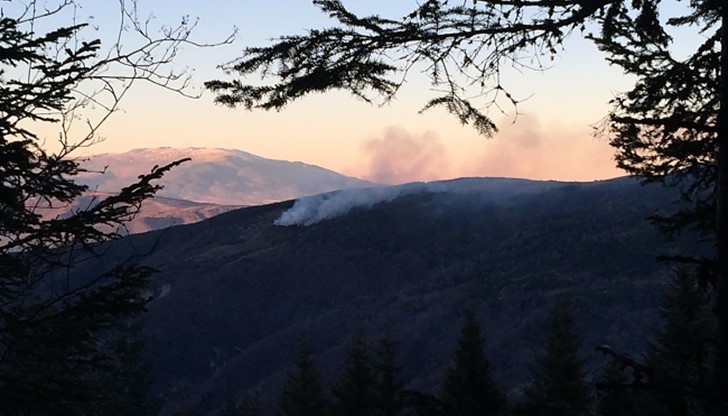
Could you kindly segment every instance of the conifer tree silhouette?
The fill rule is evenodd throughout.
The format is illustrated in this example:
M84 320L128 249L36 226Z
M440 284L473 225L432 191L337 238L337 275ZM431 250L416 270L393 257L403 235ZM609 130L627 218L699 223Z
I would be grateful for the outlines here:
M455 353L453 360L446 373L442 388L441 401L446 413L455 416L497 415L503 409L505 402L503 395L492 377L490 364L484 353L484 342L478 322L472 309L468 308L465 312Z
M560 301L552 309L544 341L542 353L536 358L535 364L532 368L533 378L531 383L524 391L525 401L523 405L526 414L532 415L557 416L585 416L591 414L592 400L590 388L585 379L585 373L582 361L579 356L581 341L573 326L573 318L569 304L565 301Z

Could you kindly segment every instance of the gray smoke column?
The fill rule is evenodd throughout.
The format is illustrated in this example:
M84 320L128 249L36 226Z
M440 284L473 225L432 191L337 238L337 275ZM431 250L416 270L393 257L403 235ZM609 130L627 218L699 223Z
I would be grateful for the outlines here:
M309 225L344 215L355 208L370 208L379 203L391 201L402 195L428 190L428 185L423 183L411 183L404 185L342 190L308 197L299 198L290 209L284 212L273 224L281 226L302 225Z

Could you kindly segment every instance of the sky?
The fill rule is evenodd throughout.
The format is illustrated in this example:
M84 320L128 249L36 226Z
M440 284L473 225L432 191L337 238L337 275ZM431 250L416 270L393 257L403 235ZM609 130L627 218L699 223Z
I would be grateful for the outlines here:
M218 66L237 57L245 46L264 45L277 36L301 32L307 28L320 27L330 21L308 1L302 0L139 0L139 15L152 17L151 25L174 25L186 14L199 21L191 37L198 42L219 42L237 27L238 33L234 44L213 48L185 47L175 59L175 68L192 70L194 88L203 95L195 101L150 85L136 85L122 103L122 109L103 126L101 133L106 140L82 151L88 153L121 152L140 147L211 147L236 148L268 158L300 161L325 167L346 174L386 183L399 183L469 176L488 176L587 181L624 175L614 166L613 153L605 137L595 137L593 128L609 111L608 101L620 92L628 90L633 81L617 68L608 66L603 57L590 42L572 35L550 70L542 72L505 71L503 80L516 98L530 97L520 104L518 117L513 108L505 108L506 114L490 112L501 131L492 138L484 138L440 108L419 115L418 110L432 94L427 79L419 74L412 74L396 100L383 106L372 106L341 92L314 95L293 103L280 112L248 111L214 105L212 94L202 90L202 83L210 79L228 79ZM82 2L83 7L75 12L79 20L89 19L102 40L118 25L118 0L95 0ZM370 0L366 3L349 0L356 10L375 12L390 16L401 15L413 6L413 1ZM48 133L47 142L51 145L55 133Z

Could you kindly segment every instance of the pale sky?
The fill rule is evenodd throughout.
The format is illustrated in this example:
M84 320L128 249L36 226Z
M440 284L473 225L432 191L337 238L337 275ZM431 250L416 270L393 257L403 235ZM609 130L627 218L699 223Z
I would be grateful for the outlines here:
M439 108L420 115L417 111L431 95L426 78L414 73L396 101L383 107L371 106L343 93L332 93L307 97L278 112L249 111L218 106L212 103L213 95L206 92L199 100L190 100L160 89L139 85L122 105L124 111L115 115L102 129L105 141L89 149L89 153L120 152L141 147L217 147L241 149L264 157L311 163L352 175L391 183L470 176L498 176L569 180L595 180L623 175L614 167L613 152L604 138L593 138L592 127L608 113L608 101L618 92L628 90L632 82L617 68L607 66L602 56L590 42L573 36L551 69L543 73L509 71L504 76L515 97L531 97L520 105L521 115L514 122L513 109L507 107L508 115L493 114L501 132L492 139L481 137L469 126L462 127L454 117ZM175 24L184 14L201 19L192 38L202 41L222 40L236 25L240 32L234 44L214 49L185 48L177 59L177 66L194 68L194 82L199 89L206 80L227 77L216 66L237 57L242 47L264 44L267 39L326 24L327 20L309 1L301 0L139 0L141 14L154 13L156 23ZM80 18L91 15L101 29L115 26L117 2L113 0L95 0L77 13ZM388 15L398 15L412 7L413 1L367 0L367 9ZM366 4L358 0L348 0L347 4ZM392 8L393 2L400 6L399 11Z

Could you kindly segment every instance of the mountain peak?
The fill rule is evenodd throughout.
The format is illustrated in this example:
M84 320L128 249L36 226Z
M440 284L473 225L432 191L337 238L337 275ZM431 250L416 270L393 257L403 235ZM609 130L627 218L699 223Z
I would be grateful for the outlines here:
M170 171L160 182L165 188L159 192L159 196L202 202L229 205L256 205L280 201L342 189L369 186L374 184L357 178L345 176L331 170L309 164L264 158L241 150L234 149L190 147L186 148L161 147L136 149L123 153L108 153L92 156L81 165L90 171L80 181L99 191L114 192L133 182L139 174L148 172L156 165L161 165L184 158L192 159Z

